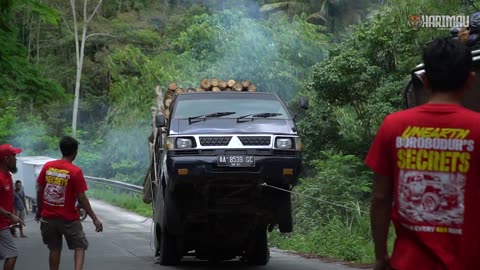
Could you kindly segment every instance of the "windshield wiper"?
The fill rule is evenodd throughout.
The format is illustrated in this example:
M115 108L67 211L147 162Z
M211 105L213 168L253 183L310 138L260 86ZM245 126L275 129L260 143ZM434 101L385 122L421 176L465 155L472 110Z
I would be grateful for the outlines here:
M226 116L231 115L237 113L235 112L217 112L213 113L204 115L200 115L191 117L188 118L189 124L191 124L199 121L192 122L192 120L198 119L202 119L204 122L206 118L214 118Z
M241 119L246 119L244 118L251 117L248 119L252 121L256 118L265 118L274 117L282 115L282 113L266 112L265 113L251 114L244 115L237 118L237 123L239 123Z

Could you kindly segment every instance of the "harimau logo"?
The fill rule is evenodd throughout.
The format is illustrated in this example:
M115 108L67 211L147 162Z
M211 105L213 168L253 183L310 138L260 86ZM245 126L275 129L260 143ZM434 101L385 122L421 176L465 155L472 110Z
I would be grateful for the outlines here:
M413 30L417 30L422 27L423 28L437 28L441 30L448 30L454 27L469 27L469 16L461 15L456 16L440 15L412 15L408 17L408 24Z

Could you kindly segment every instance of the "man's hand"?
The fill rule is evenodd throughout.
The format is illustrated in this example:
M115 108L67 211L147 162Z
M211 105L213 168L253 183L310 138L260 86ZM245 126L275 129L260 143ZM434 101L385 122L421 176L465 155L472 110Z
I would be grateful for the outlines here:
M40 212L37 208L36 216L35 217L35 221L38 223L40 221L41 217L41 210Z
M103 230L103 225L97 218L93 220L93 222L96 228L96 232L102 232Z
M24 222L17 216L13 214L9 214L8 216L12 223L13 224L23 224L21 225L25 226Z

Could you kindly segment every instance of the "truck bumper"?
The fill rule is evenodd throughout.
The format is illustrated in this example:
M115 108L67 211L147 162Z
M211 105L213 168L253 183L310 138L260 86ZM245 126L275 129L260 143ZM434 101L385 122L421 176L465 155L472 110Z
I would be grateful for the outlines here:
M301 158L299 153L295 155L286 156L268 155L254 155L255 163L255 167L226 167L217 165L217 155L205 156L206 155L190 156L181 156L167 155L167 168L169 176L169 185L186 184L199 184L203 182L217 179L222 180L234 179L248 181L262 181L276 186L295 185L301 170Z

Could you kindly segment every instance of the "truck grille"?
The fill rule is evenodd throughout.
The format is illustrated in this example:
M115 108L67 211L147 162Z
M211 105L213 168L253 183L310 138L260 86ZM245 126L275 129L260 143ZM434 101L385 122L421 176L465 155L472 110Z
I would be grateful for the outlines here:
M216 137L200 137L200 144L203 146L227 146L229 143L232 137L233 136L220 136Z
M244 146L261 145L270 145L271 139L271 137L267 136L238 136L239 139Z

